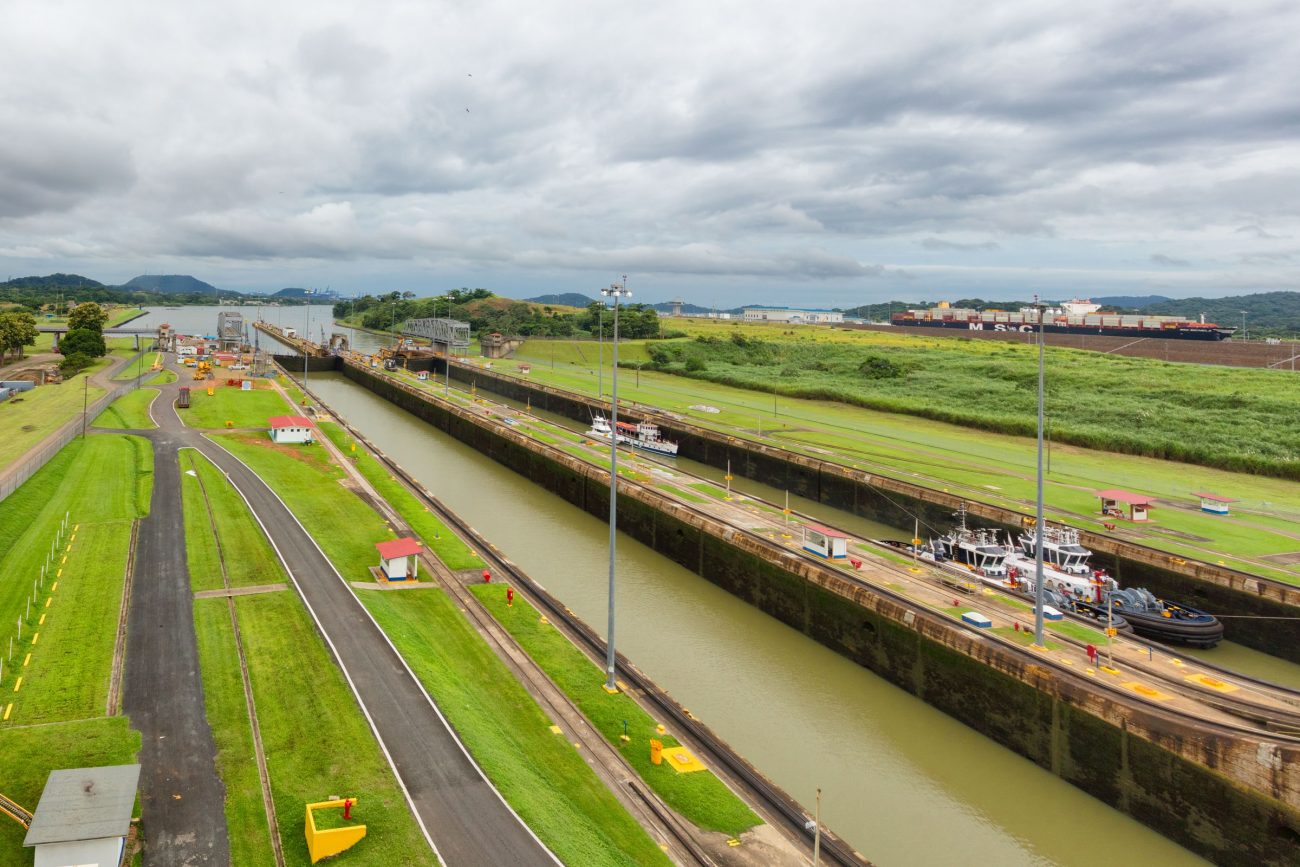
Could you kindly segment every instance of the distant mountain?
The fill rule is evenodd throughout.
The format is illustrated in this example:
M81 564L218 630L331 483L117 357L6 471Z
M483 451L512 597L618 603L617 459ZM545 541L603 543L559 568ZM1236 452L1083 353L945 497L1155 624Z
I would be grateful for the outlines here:
M522 300L529 302L552 306L566 306L584 308L590 305L595 300L582 294L570 292L558 294L547 294Z
M714 308L702 306L691 303L682 303L681 312L688 316L704 316L714 312L739 314L743 308ZM671 313L673 306L671 302L659 302L649 306L661 313Z
M1144 296L1120 296L1090 297L1092 302L1108 307L1143 308L1175 300L1166 296L1154 295Z
M240 293L223 292L210 284L188 275L140 275L126 282L121 288L128 291L133 290L165 294L191 294L236 295Z
M33 276L14 278L0 283L0 289L49 289L72 288L87 288L100 289L105 288L104 284L81 275L57 273L45 276Z

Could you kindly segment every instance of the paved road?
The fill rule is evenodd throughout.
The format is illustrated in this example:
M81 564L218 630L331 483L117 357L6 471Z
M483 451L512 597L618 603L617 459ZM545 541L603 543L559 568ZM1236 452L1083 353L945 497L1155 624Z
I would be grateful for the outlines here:
M538 865L558 863L483 778L427 696L338 573L289 510L253 472L221 448L181 424L169 404L180 384L165 385L152 413L160 426L156 441L194 446L215 462L243 494L284 560L286 567L348 677L442 861L449 865ZM175 487L176 513L179 517L179 476L173 455L170 475L158 474L155 481L155 515L160 505L157 491L162 487ZM152 547L151 558L167 558L167 552ZM184 620L190 619L187 581Z
M192 614L192 597L187 566L177 450L182 438L165 431L133 432L150 438L154 442L155 474L149 515L140 522L128 622L123 707L142 736L140 789L143 821L147 832L146 864L185 867L230 864L229 846L223 806L225 790L215 768L215 747L206 716Z

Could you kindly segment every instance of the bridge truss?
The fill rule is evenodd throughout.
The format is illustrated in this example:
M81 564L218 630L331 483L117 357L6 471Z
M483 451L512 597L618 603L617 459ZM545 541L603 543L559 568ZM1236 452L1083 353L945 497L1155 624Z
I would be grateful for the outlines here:
M404 322L400 333L408 336L424 338L436 344L461 348L468 347L470 342L470 326L467 322L446 318L425 318L423 319L411 319Z

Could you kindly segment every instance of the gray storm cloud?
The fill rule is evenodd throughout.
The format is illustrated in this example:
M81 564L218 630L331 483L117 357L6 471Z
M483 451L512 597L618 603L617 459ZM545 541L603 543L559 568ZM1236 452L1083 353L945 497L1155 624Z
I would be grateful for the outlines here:
M0 251L9 273L75 271L109 281L167 265L232 288L295 285L328 274L334 287L373 288L377 277L428 290L467 282L525 295L531 287L601 285L612 274L635 272L645 292L699 293L726 302L799 300L828 304L968 287L1017 292L1052 276L1064 287L1200 294L1257 287L1300 288L1294 256L1280 247L1300 233L1300 114L1291 92L1300 64L1290 44L1300 22L1295 4L932 3L872 8L826 2L617 5L558 3L425 4L235 3L219 5L119 3L16 4L0 34Z

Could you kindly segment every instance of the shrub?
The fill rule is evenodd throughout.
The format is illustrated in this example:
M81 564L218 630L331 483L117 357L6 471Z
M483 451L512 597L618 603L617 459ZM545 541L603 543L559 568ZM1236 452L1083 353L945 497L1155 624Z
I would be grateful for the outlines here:
M87 354L82 352L75 352L65 356L59 364L60 372L66 377L72 376L88 367L93 363L93 359Z
M699 372L706 371L708 367L704 360L698 356L692 355L685 360L685 370L689 372Z
M890 379L902 376L904 372L903 368L883 356L870 355L858 366L858 372L869 379Z

